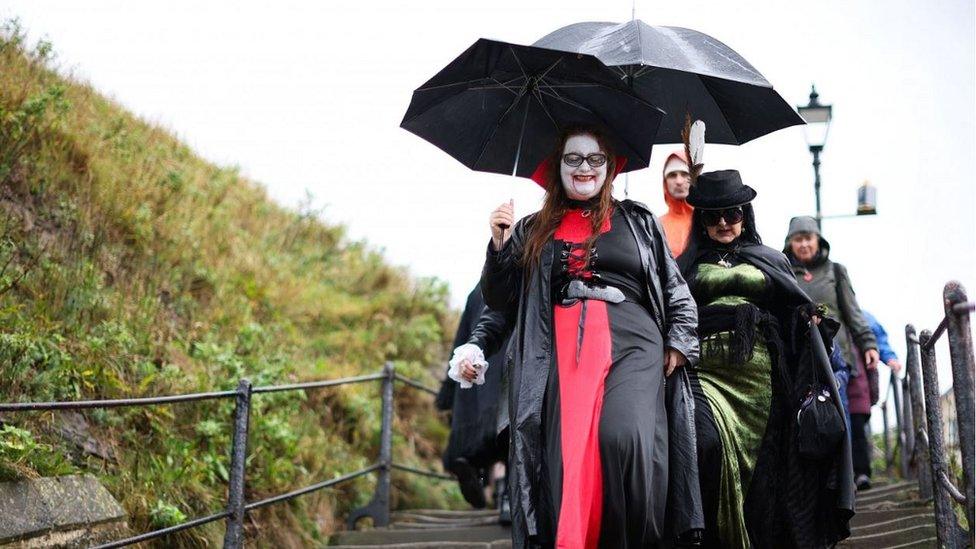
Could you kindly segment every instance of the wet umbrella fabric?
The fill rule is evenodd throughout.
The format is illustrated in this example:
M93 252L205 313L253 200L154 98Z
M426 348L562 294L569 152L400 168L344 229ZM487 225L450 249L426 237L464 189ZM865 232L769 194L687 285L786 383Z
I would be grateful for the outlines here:
M706 138L711 143L739 145L782 128L803 124L803 120L762 75L734 50L712 37L690 29L649 25L638 19L626 23L592 22L577 23L558 29L535 42L534 46L562 51L594 55L616 71L618 78L629 84L639 96L667 112L655 141L659 143L680 143L686 112L694 118L703 120L707 127Z
M660 109L637 97L615 73L593 56L573 54L480 39L416 91L400 126L427 140L470 168L479 171L530 177L538 166L553 150L563 129L580 125L598 126L606 129L618 156L626 157L625 171L648 167L652 147L663 113Z

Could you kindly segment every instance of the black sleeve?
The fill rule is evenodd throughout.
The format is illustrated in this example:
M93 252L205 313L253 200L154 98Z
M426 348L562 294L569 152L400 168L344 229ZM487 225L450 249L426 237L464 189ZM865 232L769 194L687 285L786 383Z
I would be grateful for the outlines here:
M460 319L453 343L452 350L466 343L467 343L472 331L480 318L485 306L481 293L480 284L469 294L465 308Z
M514 317L493 309L485 308L477 324L473 330L467 342L477 345L483 352L486 358L496 353L507 339L514 325Z
M697 365L699 357L699 341L697 333L698 318L697 313L697 306L664 237L664 232L657 219L651 214L650 221L654 243L660 251L658 255L665 320L667 333L663 334L666 346L681 352L691 365Z
M513 316L518 304L518 298L523 276L522 253L526 235L526 217L516 223L511 236L500 251L495 251L490 240L488 244L485 263L482 273L481 284L482 292L486 305L490 308Z

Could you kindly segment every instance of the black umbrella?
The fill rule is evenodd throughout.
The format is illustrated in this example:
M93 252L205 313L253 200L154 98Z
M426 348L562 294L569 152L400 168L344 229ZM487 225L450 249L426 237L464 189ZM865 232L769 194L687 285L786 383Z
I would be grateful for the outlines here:
M400 127L427 140L470 168L479 171L530 177L555 146L563 128L581 125L598 126L607 131L617 154L626 157L625 171L648 166L653 142L663 115L661 110L636 96L615 72L590 55L574 54L480 39L415 92Z
M560 28L537 41L534 46L556 50L594 55L617 72L618 78L630 85L641 98L664 109L668 114L662 122L655 143L680 143L686 113L705 122L707 141L714 143L739 145L782 128L805 123L802 119L761 74L736 52L716 39L696 31L677 27L651 26L638 19L624 23L584 22Z

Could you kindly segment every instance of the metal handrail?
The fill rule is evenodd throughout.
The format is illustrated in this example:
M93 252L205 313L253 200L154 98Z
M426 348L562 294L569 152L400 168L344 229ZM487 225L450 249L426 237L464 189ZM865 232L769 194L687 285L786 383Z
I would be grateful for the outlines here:
M934 501L937 535L940 546L952 548L966 546L974 530L974 504L976 500L974 485L976 454L974 435L974 359L970 315L976 308L976 304L969 301L961 284L954 281L945 285L943 296L945 313L934 333L924 330L916 338L914 326L906 325L907 357L907 378L909 382L913 427L917 434L914 438L913 456L919 481L920 497L931 497ZM934 346L944 333L948 338L953 388L960 445L964 490L960 490L949 476L948 460L942 433L943 420L941 408L938 375ZM968 532L961 527L952 508L953 502L964 506Z
M405 465L396 463L391 463L392 468L420 475L443 480L452 480L456 477L453 476L426 470L420 469Z
M382 464L376 463L370 466L348 474L326 481L315 484L283 494L271 497L247 504L244 508L248 511L288 500L322 489L340 484L368 474L381 468Z
M237 391L212 392L137 398L96 400L35 402L5 403L0 403L0 412L44 411L51 410L71 410L101 408L101 409L134 406L143 406L169 404L228 398L236 397Z
M297 390L304 390L354 384L372 381L381 380L386 376L383 373L350 377L333 380L329 380L291 384L285 385L256 387L251 391L254 393L270 393Z
M405 377L398 374L393 375L397 381L400 381L407 385L429 394L435 397L438 393L437 391L422 384L416 381Z
M393 469L443 480L452 480L452 476L399 464L392 462L393 382L398 381L412 388L435 395L436 391L413 379L396 374L393 363L386 363L381 373L299 383L253 387L247 379L240 380L236 390L122 399L37 402L0 403L0 412L16 412L149 406L232 398L236 399L233 421L234 427L227 505L224 511L184 522L179 524L99 545L98 549L122 547L154 539L214 522L227 518L224 540L224 549L244 547L243 521L247 512L347 482L371 473L380 472L372 503L368 506L354 511L349 521L353 526L360 517L371 516L376 526L385 526L389 524L390 482L389 473ZM369 382L381 381L383 390L382 398L381 453L379 461L365 468L325 481L249 503L244 501L245 473L251 398L255 394L316 389Z
M96 546L94 549L109 549L121 547L155 539L171 534L201 526L231 516L229 511L222 512L195 519L173 526L153 531L127 538Z

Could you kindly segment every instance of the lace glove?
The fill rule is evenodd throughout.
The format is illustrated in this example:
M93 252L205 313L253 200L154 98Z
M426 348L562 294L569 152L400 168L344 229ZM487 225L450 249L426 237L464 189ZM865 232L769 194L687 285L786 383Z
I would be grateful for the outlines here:
M473 384L482 385L485 381L485 373L488 367L488 364L481 349L475 344L468 343L460 346L454 350L453 356L449 363L448 377L458 382L462 389L472 388ZM466 359L469 360L475 368L477 372L477 376L473 382L466 381L461 375L461 362Z

